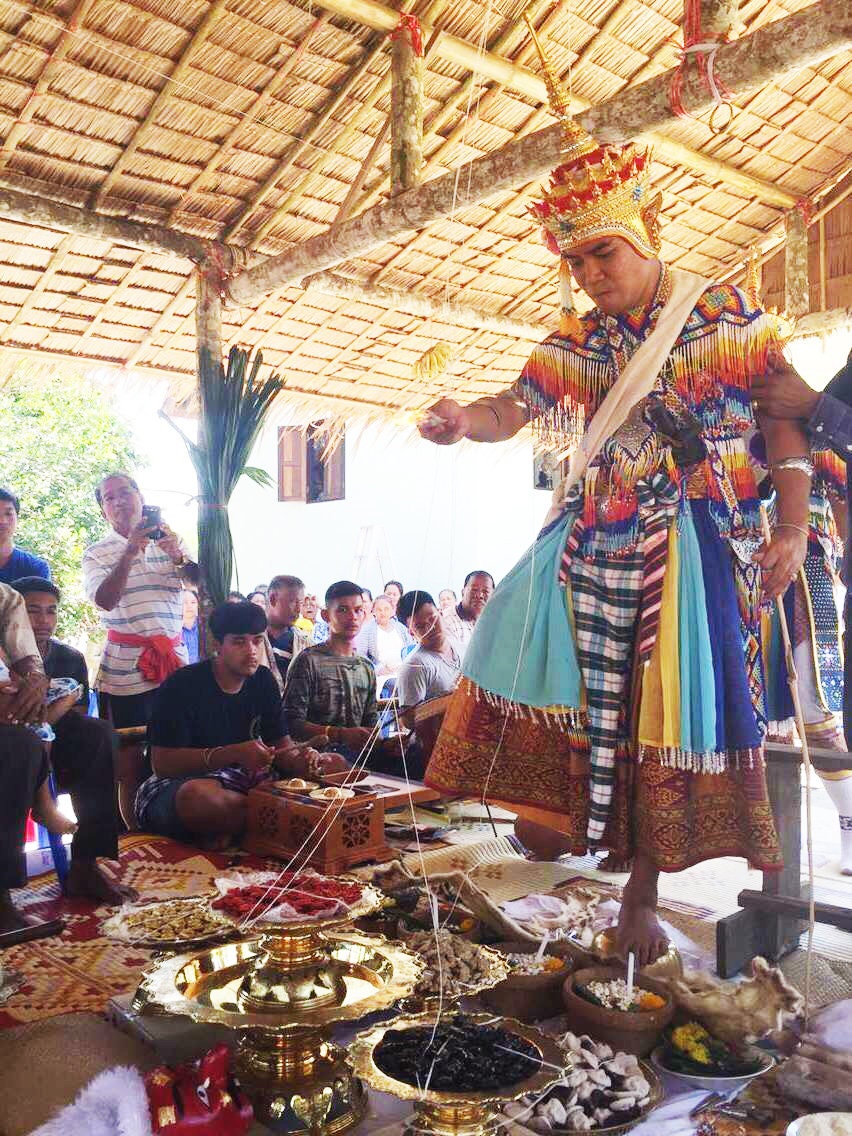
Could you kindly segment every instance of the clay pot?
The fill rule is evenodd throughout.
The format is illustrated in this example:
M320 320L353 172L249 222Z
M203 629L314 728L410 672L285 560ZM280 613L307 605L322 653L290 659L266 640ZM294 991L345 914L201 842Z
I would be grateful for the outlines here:
M562 989L563 1001L568 1019L567 1028L578 1035L585 1033L594 1039L608 1044L616 1051L621 1051L643 1057L653 1050L674 1014L675 1006L667 985L643 975L637 975L634 982L637 987L654 993L665 999L665 1005L661 1009L631 1012L603 1008L588 1001L575 991L577 986L586 986L593 981L605 981L626 977L626 968L622 966L599 966L576 971L566 979Z
M561 944L555 942L547 945L546 954L562 958L565 964L558 970L529 975L514 973L496 986L481 992L479 996L488 1008L503 1016L529 1023L556 1016L561 1012L561 986L573 968L571 952L560 948ZM536 954L539 945L523 941L504 941L490 944L496 950L504 954Z

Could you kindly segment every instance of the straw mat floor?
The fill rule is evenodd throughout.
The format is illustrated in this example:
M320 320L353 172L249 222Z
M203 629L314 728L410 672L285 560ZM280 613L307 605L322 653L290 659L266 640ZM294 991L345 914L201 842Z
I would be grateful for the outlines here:
M45 917L63 916L65 927L61 935L9 948L2 954L3 965L20 973L25 985L0 1008L0 1029L74 1011L102 1012L109 998L134 990L141 970L147 965L153 953L100 935L100 924L113 909L78 901L62 901L55 875L48 873L31 881L29 887L15 893L16 902L25 912ZM137 890L142 901L193 895L212 889L212 876L233 860L213 852L206 853L165 838L136 834L121 838L121 881ZM242 858L241 863L260 864L264 861Z

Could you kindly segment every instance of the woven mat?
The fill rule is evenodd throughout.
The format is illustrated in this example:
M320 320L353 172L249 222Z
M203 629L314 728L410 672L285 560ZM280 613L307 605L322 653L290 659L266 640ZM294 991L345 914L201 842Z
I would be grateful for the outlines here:
M102 1013L109 998L135 990L140 973L153 957L150 951L100 936L100 924L115 909L80 901L62 900L54 872L31 880L28 887L14 893L17 904L24 912L46 918L61 916L66 924L61 935L12 947L3 951L3 962L23 977L23 987L0 1008L0 1029L79 1010ZM137 890L142 901L201 894L212 890L213 875L233 862L233 857L199 851L166 838L134 834L120 839L121 882ZM240 862L261 866L265 861L241 858Z

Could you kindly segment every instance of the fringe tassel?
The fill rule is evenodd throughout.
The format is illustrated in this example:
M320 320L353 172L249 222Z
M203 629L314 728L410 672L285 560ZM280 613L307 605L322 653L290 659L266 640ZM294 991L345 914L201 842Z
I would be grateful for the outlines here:
M709 751L701 753L685 751L678 747L656 747L639 745L639 762L643 761L646 756L658 756L663 766L687 772L706 774L721 774L733 769L747 769L764 768L763 747L736 751Z
M475 685L475 700L484 702L492 709L513 718L526 718L540 726L551 727L555 726L565 733L580 730L586 725L587 718L586 709L563 706L556 706L544 708L533 707L519 703L485 690Z
M567 337L575 338L579 336L582 330L582 323L577 315L573 299L572 284L572 274L569 262L566 258L562 257L559 264L558 276L561 314L560 315L560 335Z

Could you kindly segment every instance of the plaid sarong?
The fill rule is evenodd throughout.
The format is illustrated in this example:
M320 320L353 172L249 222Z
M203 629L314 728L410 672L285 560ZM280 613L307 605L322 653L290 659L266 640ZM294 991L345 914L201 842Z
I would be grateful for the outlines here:
M602 839L610 808L615 778L616 751L629 742L625 732L626 704L646 580L645 535L666 532L677 507L677 489L664 473L637 484L636 491L639 498L639 539L632 547L620 549L617 554L604 550L597 533L588 531L571 558L569 573L578 658L586 690L588 732L591 765L588 840L593 843ZM656 564L661 582L664 565ZM654 626L649 651L657 634Z

